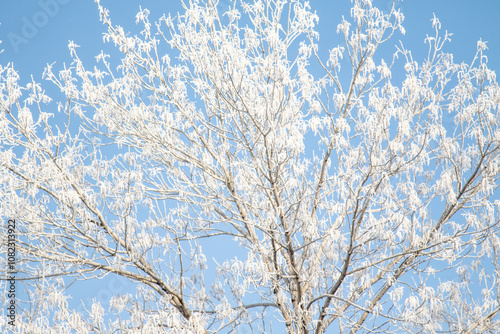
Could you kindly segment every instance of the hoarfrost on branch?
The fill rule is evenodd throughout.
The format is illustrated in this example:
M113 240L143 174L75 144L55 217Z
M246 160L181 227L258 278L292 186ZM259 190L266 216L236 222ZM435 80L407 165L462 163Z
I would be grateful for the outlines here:
M403 32L403 14L394 8L382 12L368 0L353 0L350 20L345 17L337 27L340 45L321 45L315 28L319 17L304 0L256 0L220 4L215 0L184 1L184 13L151 23L148 10L142 8L135 20L144 29L136 36L112 24L109 12L97 2L106 31L104 39L123 53L120 62L102 52L93 63L80 59L77 43L68 43L73 62L56 73L54 64L47 66L43 77L59 88L63 97L49 97L37 81L23 86L12 64L0 66L0 216L18 221L18 250L28 294L15 331L19 333L57 332L98 333L209 333L238 331L305 333L426 332L491 333L500 331L499 203L500 91L494 72L487 67L486 42L479 41L469 63L456 64L448 49L451 34L442 32L438 18L431 18L435 35L426 37L427 56L417 61L401 42L390 56L386 41ZM95 280L108 275L125 277L135 286L105 303L97 300L80 312L69 307L65 287L72 281ZM52 100L57 101L58 114L47 107Z

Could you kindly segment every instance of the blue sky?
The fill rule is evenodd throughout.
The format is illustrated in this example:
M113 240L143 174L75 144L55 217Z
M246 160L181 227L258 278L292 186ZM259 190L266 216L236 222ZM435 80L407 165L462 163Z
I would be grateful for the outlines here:
M102 38L103 26L100 21L95 3L90 0L26 0L21 2L2 0L0 4L0 38L4 51L0 56L0 64L14 62L24 81L28 81L32 73L35 80L39 80L46 64L55 62L61 66L63 62L71 62L67 47L69 39L81 46L79 54L89 62L93 62L92 57L98 54L103 47ZM500 1L494 0L406 0L398 4L405 15L406 35L401 37L405 44L417 55L421 51L425 52L423 41L426 34L432 34L430 20L434 12L442 23L443 28L455 34L448 50L453 51L456 61L469 61L474 54L478 38L488 41L490 67L497 70L500 68L500 10ZM152 19L160 17L164 12L176 12L181 9L180 0L129 0L125 1L103 0L102 4L110 9L113 21L131 31L135 29L135 14L140 6L150 9ZM320 46L328 45L331 36L335 35L336 24L344 14L348 16L349 0L310 0L311 7L317 10L319 17ZM381 9L390 7L393 0L374 0ZM396 45L397 39L392 39L389 44ZM221 0L222 7L229 0ZM30 30L29 25L35 28Z
M99 19L97 7L92 0L36 0L15 1L1 0L0 5L0 38L3 42L0 47L4 52L0 54L0 64L5 65L13 61L21 77L21 82L29 82L32 74L35 81L41 81L44 65L55 62L54 70L62 69L63 63L70 63L71 59L67 48L69 39L81 46L79 53L80 58L91 68L94 62L94 58L104 47L111 54L112 45L104 45L102 41L103 26ZM475 53L477 40L489 41L487 54L490 68L500 72L500 0L406 0L398 5L405 15L406 36L399 35L388 42L389 47L397 44L400 37L407 48L411 49L417 61L422 60L427 49L423 42L427 34L434 34L430 21L434 13L440 19L443 29L453 33L452 41L445 51L453 53L456 62L470 62ZM133 33L137 30L135 23L135 15L140 6L151 10L151 20L155 20L164 13L181 11L180 0L102 0L102 4L110 10L112 21ZM311 7L316 10L320 19L318 29L320 36L319 45L324 51L334 46L336 26L342 16L349 16L350 1L346 0L310 0ZM125 281L111 278L86 290L79 298L85 299L91 296L104 300L110 297L110 293L123 293L129 283ZM393 0L375 0L375 4L384 10L389 8ZM49 93L54 90L49 83L44 83L45 88ZM229 0L220 0L222 7ZM76 294L74 301L79 300Z

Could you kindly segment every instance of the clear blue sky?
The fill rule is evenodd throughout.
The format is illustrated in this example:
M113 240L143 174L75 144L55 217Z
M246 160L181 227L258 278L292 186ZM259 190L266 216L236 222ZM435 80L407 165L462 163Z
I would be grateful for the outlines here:
M13 1L1 0L0 5L0 38L4 51L0 56L0 64L5 64L13 61L24 80L29 80L29 76L33 73L35 80L40 78L45 64L55 62L59 64L70 61L67 45L69 40L74 40L77 44L82 46L79 51L81 57L87 57L89 62L93 61L92 57L98 54L103 47L102 40L103 25L99 21L98 13L95 3L90 0L33 0ZM500 0L406 0L398 5L405 14L405 27L407 32L402 41L416 52L425 50L423 40L426 34L432 34L430 23L433 13L441 20L443 28L455 34L448 49L454 52L456 61L469 60L475 50L477 39L488 40L490 67L496 70L500 69ZM135 14L140 6L150 9L152 19L159 17L165 12L176 12L181 9L179 0L102 0L103 5L110 9L113 21L131 31L135 29ZM334 37L337 24L342 15L348 16L349 0L310 0L311 7L317 10L319 16L320 46L328 45L329 37ZM393 0L374 0L380 8L388 8ZM222 6L229 0L220 0ZM388 42L394 45L397 39Z
M3 42L0 46L5 51L0 54L0 64L14 63L21 76L21 82L28 82L32 74L36 82L40 81L44 66L48 63L56 62L54 70L61 69L64 62L71 63L67 46L70 39L82 47L78 50L80 57L91 69L94 62L94 58L103 48L112 49L112 45L103 46L102 39L104 27L99 20L98 11L94 2L90 0L28 0L18 1L0 0L0 38ZM457 62L470 62L476 50L476 43L481 37L483 41L488 41L489 67L500 73L500 0L406 0L398 5L406 17L404 25L407 32L405 36L397 36L387 44L395 45L400 37L408 49L412 49L417 61L422 59L426 51L423 41L427 34L433 34L430 21L434 12L440 20L443 28L453 33L452 42L448 45L447 52L453 53ZM123 25L126 31L136 32L135 15L140 6L151 10L151 21L168 12L175 13L181 9L180 0L102 0L102 4L110 9L111 17L115 24ZM336 38L335 32L342 15L349 16L350 0L310 0L311 8L316 9L320 19L318 28L320 35L319 46L325 50L331 47ZM99 299L105 304L111 293L123 293L130 285L125 281L111 278L106 281L89 288L83 294L74 296L73 302L78 302L79 298L89 301L89 296ZM384 10L389 8L393 0L375 0L375 4ZM50 84L45 82L45 88L50 92ZM222 6L229 0L220 0Z

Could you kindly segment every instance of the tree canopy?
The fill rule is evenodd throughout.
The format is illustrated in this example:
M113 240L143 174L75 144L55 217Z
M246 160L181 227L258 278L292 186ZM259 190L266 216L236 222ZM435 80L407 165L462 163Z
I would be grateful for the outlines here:
M121 52L120 60L102 52L93 64L80 59L76 43L69 44L72 63L59 70L48 64L43 76L60 90L62 97L48 96L38 81L22 86L13 64L0 65L0 218L15 219L18 280L28 287L14 328L3 318L0 325L16 333L284 333L495 333L500 331L500 225L498 188L500 172L500 91L494 72L487 67L486 44L479 40L469 63L455 63L452 54L446 51L450 34L442 32L438 18L431 20L436 34L426 38L427 57L417 61L401 42L393 50L384 43L403 31L403 14L394 6L386 12L375 7L370 0L352 0L351 16L332 26L343 42L338 45L320 45L315 27L319 18L307 1L297 0L240 0L223 9L216 0L184 0L182 13L150 22L145 8L135 16L143 31L134 36L112 22L108 11L96 0L106 31L104 38ZM111 275L125 277L135 288L113 296L106 310L97 300L88 311L69 308L66 287ZM57 98L57 113L46 107ZM7 263L2 262L2 276L8 277ZM2 237L8 234L7 224L1 224Z

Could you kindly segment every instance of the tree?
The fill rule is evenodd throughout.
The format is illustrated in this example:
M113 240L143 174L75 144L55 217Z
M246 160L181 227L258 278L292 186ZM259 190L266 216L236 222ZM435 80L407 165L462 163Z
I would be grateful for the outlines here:
M353 0L352 23L344 19L336 28L344 43L329 50L329 59L323 59L314 28L318 18L304 0L263 0L232 2L230 10L222 11L216 0L190 0L178 17L163 16L152 30L146 8L136 15L144 28L139 36L129 36L121 27L112 25L108 12L97 2L106 29L105 40L113 42L123 55L118 67L109 55L101 53L91 71L78 56L76 43L69 43L73 64L54 74L51 64L43 75L65 94L57 106L65 121L45 110L50 99L38 82L22 87L12 64L0 67L0 214L3 220L15 219L19 279L31 286L14 330L20 333L178 333L255 332L321 333L410 332L494 333L500 331L500 229L498 192L500 169L500 91L494 72L487 67L486 44L480 40L471 64L455 64L452 55L443 51L450 34L442 34L437 17L432 20L435 36L426 38L428 57L418 63L401 43L391 58L381 47L394 33L403 32L403 15L394 7L387 13L375 8L370 0ZM95 280L107 275L123 276L138 286L136 291L114 296L107 311L97 302L85 313L69 309L64 289L73 281ZM453 124L443 121L447 114L453 118ZM208 255L223 247L217 257Z

